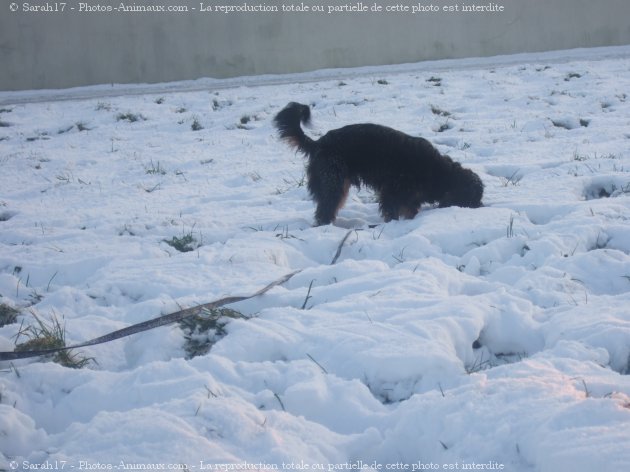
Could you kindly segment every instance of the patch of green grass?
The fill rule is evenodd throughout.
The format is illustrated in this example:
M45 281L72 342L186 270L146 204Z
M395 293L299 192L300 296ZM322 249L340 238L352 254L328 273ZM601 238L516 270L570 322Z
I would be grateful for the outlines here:
M136 113L126 112L128 113L119 113L116 117L117 121L127 121L131 123L139 121L145 121L146 119L142 114Z
M2 303L0 306L0 327L14 323L17 321L17 317L20 312L16 309L6 304Z
M111 104L103 102L98 102L95 108L96 111L111 111L112 107Z
M205 311L203 314L196 315L186 318L179 323L180 327L184 333L185 343L184 347L188 359L208 353L215 343L227 334L225 327L232 319L250 319L238 311L228 308L221 307Z
M67 126L63 128L58 130L57 133L58 134L63 134L68 132L72 130L74 126L75 125L70 125L72 126Z
M27 143L28 142L32 142L42 139L40 140L45 140L50 139L48 132L44 131L43 132L39 132L36 136L31 136L26 138Z
M205 128L203 128L203 127L200 123L197 117L194 117L193 120L191 127L192 131L199 131Z
M188 252L192 251L197 248L196 244L197 242L191 234L188 234L181 237L174 236L169 240L165 240L163 241L180 252Z
M183 233L181 237L173 236L170 240L166 239L163 240L165 243L174 248L180 252L189 252L193 251L198 248L202 245L193 235L193 231L192 228L189 232Z
M245 115L240 118L238 125L237 123L237 128L242 129L248 130L253 129L252 125L250 123L253 121L257 121L259 120L257 116L253 115L252 116L248 115Z
M453 128L453 124L451 123L449 123L449 119L447 116L447 120L438 127L435 131L440 133L448 130Z
M580 78L583 76L579 73L575 72L569 72L565 77L564 81L569 81L576 78Z
M16 337L16 341L15 352L39 350L66 348L65 333L65 328L55 316L52 317L49 323L43 322L40 318L33 314L37 323L26 327L22 327ZM85 357L81 355L73 353L72 350L63 350L43 357L45 357L65 367L74 368L83 368L95 359ZM28 339L21 343L17 342L21 336Z
M0 222L8 221L9 220L17 214L17 212L11 211L4 211L0 212ZM0 206L4 206L2 205L0 205Z
M432 105L431 106L431 110L434 115L440 116L447 117L451 116L451 113L436 106Z
M618 154L611 153L598 155L596 151L592 156L588 154L580 154L576 149L573 153L573 161L586 161L592 159L605 159L614 160L619 158Z
M585 161L591 158L589 156L585 154L579 154L577 150L576 149L573 153L573 160L576 161Z
M217 111L222 109L223 108L228 107L232 105L232 102L229 100L219 100L215 98L212 102L212 107L213 111Z
M76 126L79 132L88 131L89 131L93 128L86 127L88 126L83 122L78 122L77 121Z

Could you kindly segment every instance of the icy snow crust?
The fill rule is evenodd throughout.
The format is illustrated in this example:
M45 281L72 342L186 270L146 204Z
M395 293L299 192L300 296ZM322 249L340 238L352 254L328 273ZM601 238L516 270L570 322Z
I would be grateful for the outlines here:
M0 469L17 470L38 466L88 470L129 466L200 469L230 463L234 468L336 470L352 468L461 470L474 465L513 471L630 471L630 48L616 48L599 57L590 50L559 61L526 56L502 65L485 60L449 61L439 70L376 68L345 71L344 78L277 83L178 92L175 83L161 93L107 96L105 86L81 99L11 103L12 94L3 92L0 119L0 303L23 310L17 322L0 328L0 351L12 350L19 328L54 315L64 321L68 343L80 342L162 314L229 295L248 295L284 274L301 269L289 282L261 297L231 307L254 317L230 322L225 335L207 355L185 359L183 331L173 325L80 352L98 361L80 371L37 360L3 363L0 375ZM313 105L312 137L348 123L376 122L424 137L482 177L486 188L483 209L423 208L415 220L383 223L370 190L354 190L334 225L312 228L313 207L304 184L303 160L275 138L272 117L290 100ZM164 241L189 234L199 243L194 251L180 253ZM330 265L340 243L351 229L337 262Z

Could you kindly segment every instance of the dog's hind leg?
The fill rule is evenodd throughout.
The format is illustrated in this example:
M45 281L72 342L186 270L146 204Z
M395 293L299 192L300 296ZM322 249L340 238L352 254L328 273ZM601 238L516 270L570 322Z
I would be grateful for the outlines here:
M337 208L335 212L335 216L338 212L345 204L349 194L349 190L351 186L352 185L350 180L346 178L344 181L343 185L342 196L339 202L338 203Z
M416 207L403 205L399 209L399 216L403 218L404 219L412 219L418 214L419 210L419 205L416 209Z
M401 206L400 198L396 196L395 192L385 189L379 189L377 192L380 212L385 222L388 222L392 220L398 220L400 216Z
M350 180L344 177L343 173L330 168L314 170L309 168L309 180L308 182L309 190L316 204L315 219L316 225L323 225L328 224L334 221L339 210L344 204L348 194L351 184Z

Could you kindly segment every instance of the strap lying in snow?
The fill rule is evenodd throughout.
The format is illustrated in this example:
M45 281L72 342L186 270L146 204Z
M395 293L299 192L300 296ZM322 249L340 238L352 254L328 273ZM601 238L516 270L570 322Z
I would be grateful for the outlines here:
M257 297L265 293L274 287L283 284L300 271L296 271L286 275L270 284L253 294L248 296L235 296L227 297L208 303L196 306L165 315L130 326L82 343L60 348L27 351L7 352L0 352L0 361L15 360L51 354L62 351L101 344L180 321L188 317L200 314L219 307Z

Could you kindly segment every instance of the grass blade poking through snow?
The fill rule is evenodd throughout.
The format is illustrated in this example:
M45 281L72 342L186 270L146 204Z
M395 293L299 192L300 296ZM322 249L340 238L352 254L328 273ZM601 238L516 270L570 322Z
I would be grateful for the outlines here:
M60 322L54 314L48 324L43 321L33 313L32 314L37 323L26 327L22 327L16 337L15 352L54 349L66 348L65 333L65 327ZM87 358L74 353L70 350L63 350L45 357L49 358L54 362L66 367L75 368L82 368L88 365L94 358ZM21 343L17 343L21 335L28 339Z

